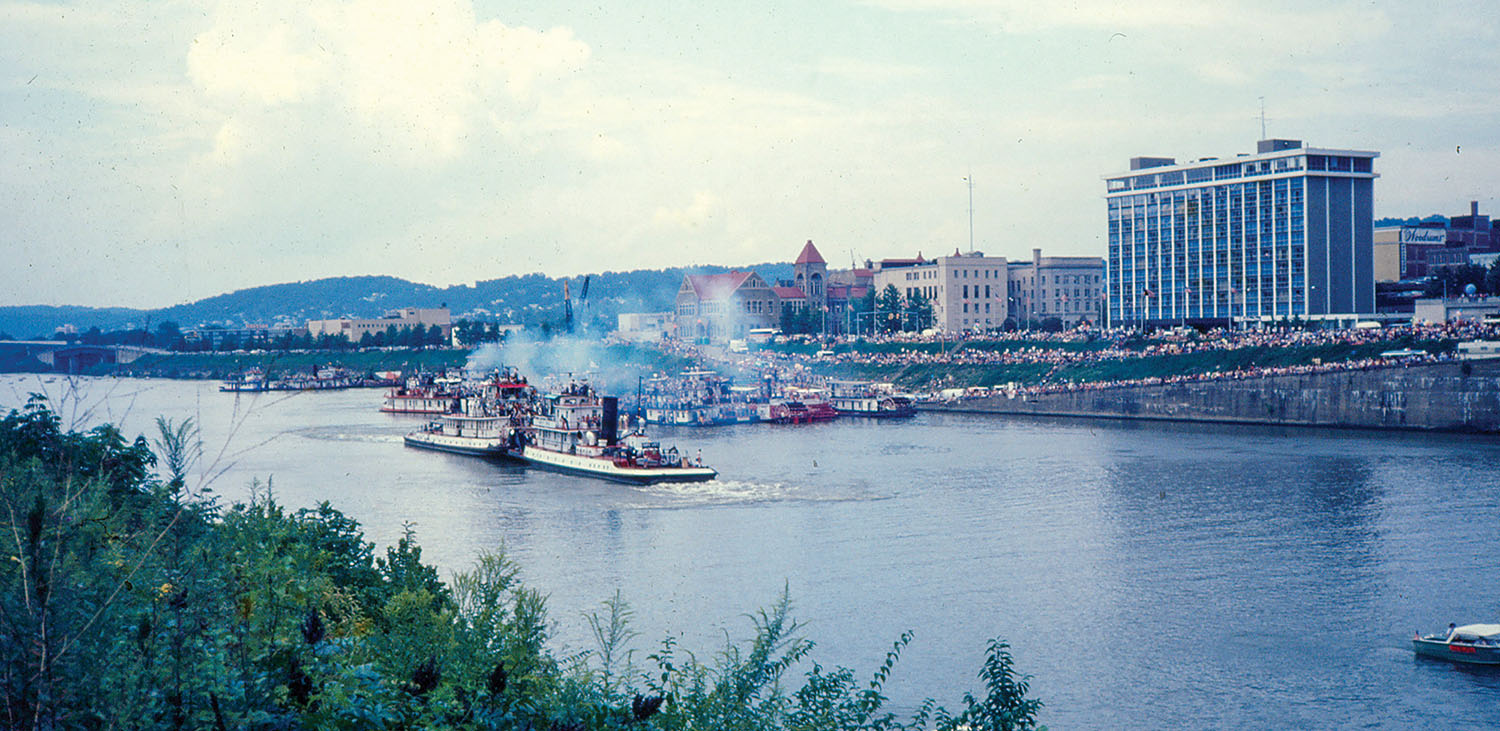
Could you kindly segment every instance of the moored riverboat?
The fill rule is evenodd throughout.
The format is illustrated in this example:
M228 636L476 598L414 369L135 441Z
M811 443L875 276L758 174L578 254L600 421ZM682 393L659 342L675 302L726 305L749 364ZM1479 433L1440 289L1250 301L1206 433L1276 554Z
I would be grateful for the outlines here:
M457 411L463 392L461 377L448 375L420 374L406 380L403 384L392 388L387 392L380 408L382 412L400 414L419 414L440 415Z
M1413 650L1418 655L1443 659L1459 663L1483 665L1500 665L1500 624L1472 624L1454 627L1444 633L1424 635L1418 634L1412 639Z
M259 368L249 369L225 381L220 387L220 391L235 392L292 391L347 389L358 385L359 381L350 369L337 366L314 366L308 371L288 373L272 379L268 373Z
M759 407L761 420L781 424L797 424L823 422L837 418L838 414L821 389L797 387L785 387L779 397L773 398Z
M858 416L880 418L900 418L913 416L916 410L911 398L895 394L866 381L831 380L828 401L840 416Z
M267 375L262 369L252 368L236 374L223 382L219 388L220 392L258 392L270 390L270 384Z
M649 379L639 397L639 415L646 423L679 426L714 426L739 423L753 423L761 419L757 406L759 390L754 388L737 388L732 386L732 381L711 370L691 370L672 377L660 376Z

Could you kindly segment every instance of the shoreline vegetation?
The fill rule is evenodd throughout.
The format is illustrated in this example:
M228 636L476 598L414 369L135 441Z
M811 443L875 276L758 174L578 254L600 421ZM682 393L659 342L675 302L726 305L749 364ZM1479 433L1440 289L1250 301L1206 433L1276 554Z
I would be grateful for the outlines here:
M156 436L130 439L108 424L85 432L65 431L44 397L36 396L0 419L0 528L7 558L0 566L0 726L16 729L154 728L169 729L533 729L537 731L738 729L959 730L1035 728L1041 701L1029 697L1028 677L1016 670L1007 643L995 638L984 651L978 695L965 694L953 712L927 699L904 721L885 709L884 687L912 633L896 639L884 662L867 678L846 667L824 667L813 660L814 643L802 636L788 595L749 616L751 637L713 651L692 652L666 636L652 650L635 647L629 605L618 591L586 617L597 647L565 657L552 651L545 596L520 582L518 568L500 550L483 555L472 569L443 582L423 557L412 529L380 556L354 521L326 503L294 511L275 502L271 483L257 485L249 502L224 504L206 484L190 484L190 475L213 474L192 421L158 418Z

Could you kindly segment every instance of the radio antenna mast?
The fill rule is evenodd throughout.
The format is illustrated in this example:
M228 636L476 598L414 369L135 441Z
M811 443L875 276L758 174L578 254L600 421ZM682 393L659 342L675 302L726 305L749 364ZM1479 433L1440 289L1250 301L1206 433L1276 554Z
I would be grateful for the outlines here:
M973 185L974 183L971 169L969 175L964 178L967 184L968 190L969 205L968 209L969 223L969 252L971 255L974 251L973 216Z

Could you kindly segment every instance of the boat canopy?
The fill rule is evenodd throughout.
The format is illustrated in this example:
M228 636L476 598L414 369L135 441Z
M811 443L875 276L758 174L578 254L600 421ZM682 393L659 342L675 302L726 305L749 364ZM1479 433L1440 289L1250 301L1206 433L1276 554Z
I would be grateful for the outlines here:
M1500 639L1500 624L1473 624L1456 627L1452 636L1457 637L1469 637L1491 639Z

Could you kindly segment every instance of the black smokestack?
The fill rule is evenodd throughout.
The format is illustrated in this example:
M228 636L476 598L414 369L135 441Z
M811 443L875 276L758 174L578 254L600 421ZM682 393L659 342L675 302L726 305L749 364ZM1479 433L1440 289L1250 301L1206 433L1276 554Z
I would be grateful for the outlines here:
M602 441L607 446L612 446L616 444L618 437L618 397L605 395L602 399L602 415L600 428Z

